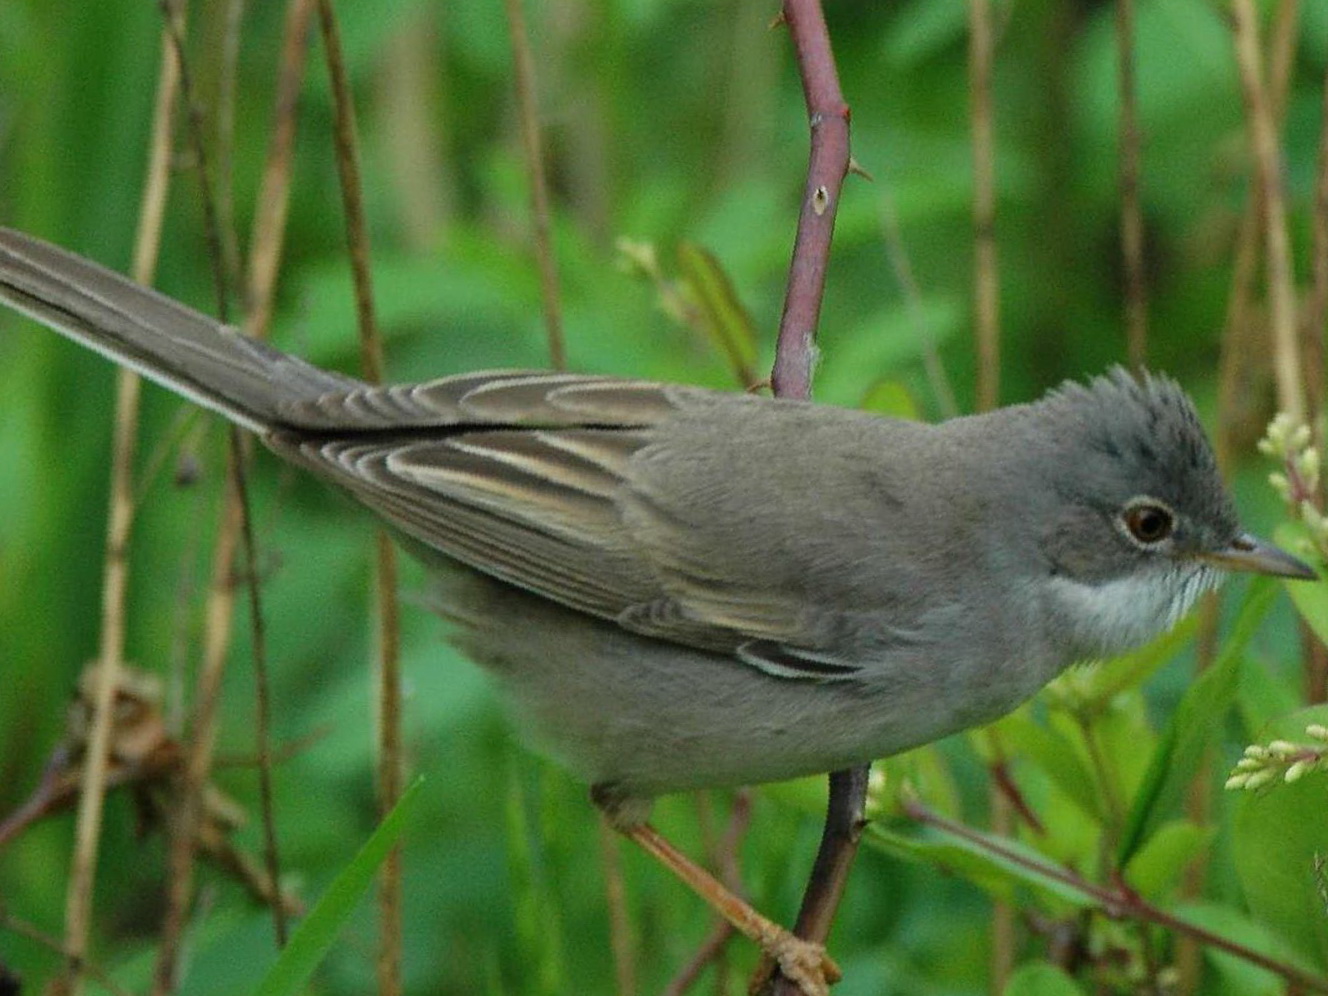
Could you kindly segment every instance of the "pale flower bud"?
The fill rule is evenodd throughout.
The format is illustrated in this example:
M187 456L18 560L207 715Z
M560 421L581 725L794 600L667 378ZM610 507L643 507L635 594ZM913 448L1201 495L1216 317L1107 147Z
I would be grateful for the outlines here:
M1293 763L1287 770L1284 776L1284 780L1288 784L1294 783L1315 766L1316 761L1309 759L1302 759Z
M1276 777L1276 772L1269 769L1265 769L1250 774L1247 778L1244 787L1251 791L1262 787L1272 782Z
M1304 482L1306 489L1311 492L1317 490L1321 465L1321 459L1319 451L1313 448L1306 448L1295 460L1296 469Z

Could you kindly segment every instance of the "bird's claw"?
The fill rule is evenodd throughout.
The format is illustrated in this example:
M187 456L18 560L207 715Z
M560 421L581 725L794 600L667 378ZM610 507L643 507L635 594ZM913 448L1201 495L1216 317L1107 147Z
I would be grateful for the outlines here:
M777 964L781 974L797 985L804 996L828 996L830 986L842 979L842 971L828 954L823 944L805 940L785 930L776 937L770 938L762 945L764 956L749 986L750 995L767 992Z

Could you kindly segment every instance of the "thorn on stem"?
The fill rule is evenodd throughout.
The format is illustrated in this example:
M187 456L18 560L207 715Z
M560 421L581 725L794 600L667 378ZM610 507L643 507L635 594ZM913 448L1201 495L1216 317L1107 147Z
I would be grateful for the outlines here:
M864 168L854 157L850 156L847 172L852 175L856 175L865 179L869 182L875 182L874 176Z

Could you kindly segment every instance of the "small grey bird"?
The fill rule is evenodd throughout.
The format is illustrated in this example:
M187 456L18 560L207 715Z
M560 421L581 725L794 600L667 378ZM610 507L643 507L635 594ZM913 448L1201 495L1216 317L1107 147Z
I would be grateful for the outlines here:
M373 386L313 367L75 255L15 232L0 230L0 300L252 431L279 455L344 489L378 515L438 576L437 611L453 621L460 648L495 674L515 705L519 727L587 781L615 824L658 854L663 846L644 822L653 796L686 789L766 782L860 765L1000 717L1074 662L1120 654L1167 630L1229 569L1313 579L1309 566L1242 532L1192 403L1173 380L1116 370L1085 385L1068 383L1037 402L930 425L812 404L628 379L541 372L483 372L412 385ZM822 992L835 971L822 952L763 920L750 930L809 993Z

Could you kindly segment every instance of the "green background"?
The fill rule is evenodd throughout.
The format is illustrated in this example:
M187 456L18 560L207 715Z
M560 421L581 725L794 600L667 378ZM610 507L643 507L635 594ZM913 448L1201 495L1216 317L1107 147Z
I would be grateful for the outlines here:
M715 342L664 313L654 286L620 264L617 237L653 242L669 275L684 241L711 251L752 315L768 370L807 156L807 120L786 31L768 28L773 6L711 0L556 0L527 6L555 206L554 231L571 368L731 387L735 380ZM393 380L547 363L505 18L494 0L341 4L342 27L357 103L377 298ZM608 993L613 982L595 816L582 786L521 748L484 676L441 641L442 624L414 605L421 579L411 566L403 578L407 762L429 778L406 837L405 976L410 993ZM848 179L823 309L818 398L852 406L871 396L931 419L943 412L921 364L926 339L936 342L962 409L973 399L970 129L965 5L947 0L829 4L828 16L852 119L854 155L875 180ZM997 5L995 132L1005 401L1016 402L1124 359L1112 4L1039 0ZM64 727L68 697L97 646L114 378L106 362L6 314L0 324L0 814L33 791ZM276 803L285 868L302 896L315 898L375 826L368 517L260 453L253 478L271 653L276 739L302 746L276 770ZM13 0L0 6L0 220L126 269L140 200L159 48L159 13L151 3ZM1240 97L1224 8L1195 0L1143 0L1138 8L1137 51L1152 365L1174 374L1198 399L1211 426L1234 243L1251 175ZM148 388L140 466L153 466L132 546L128 656L143 669L188 677L196 665L225 434ZM986 992L989 899L964 880L869 847L861 856L831 945L848 975L838 994ZM305 86L275 339L315 361L353 372L358 357L321 49L313 47ZM133 800L119 792L109 799L97 886L93 960L142 990L162 905L164 838L137 826ZM235 993L254 986L271 958L271 923L224 874L202 871L203 908L190 924L184 993ZM819 831L814 787L757 796L742 854L746 889L764 910L791 921ZM1295 256L1304 282L1328 33L1328 5L1305 3L1286 116L1285 173ZM658 992L710 929L699 904L634 850L623 850L642 992ZM233 189L243 246L269 136L283 11L257 3L245 15L237 94ZM73 817L49 818L0 852L0 908L56 937L61 932ZM1266 718L1299 703L1298 647L1292 611L1281 601L1247 650L1255 680L1240 720L1214 719L1231 757ZM159 269L159 287L206 310L214 308L192 160L181 143ZM1267 533L1280 514L1252 445L1273 409L1265 349L1245 363L1240 409L1227 413L1242 450L1234 481L1247 525ZM217 783L256 814L251 670L243 611L225 687ZM316 976L316 992L364 992L373 985L374 904L367 903ZM986 789L979 755L960 737L933 756L953 811L982 824ZM192 11L190 54L204 126L213 136L222 14L211 6ZM1145 731L1160 729L1193 675L1189 651L1157 673L1130 713ZM0 959L37 989L59 966L49 950L0 929ZM1204 902L1232 912L1245 909L1229 845L1219 845ZM695 852L704 838L691 800L665 799L658 823ZM1237 969L1207 966L1203 991L1240 992ZM202 461L202 481L186 488L172 480L182 451ZM890 262L905 251L921 297L909 300ZM1022 934L1020 958L1046 953L1044 940ZM236 840L257 855L256 817ZM729 797L707 801L721 827ZM1221 840L1231 803L1218 799Z

